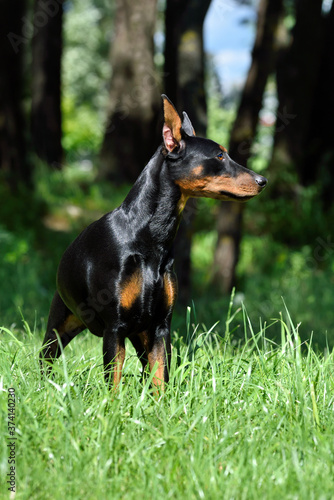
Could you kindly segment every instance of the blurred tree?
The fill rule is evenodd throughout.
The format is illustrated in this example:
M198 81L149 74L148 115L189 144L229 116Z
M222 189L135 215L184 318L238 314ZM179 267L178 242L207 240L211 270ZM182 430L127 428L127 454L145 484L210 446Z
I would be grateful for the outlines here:
M333 172L334 156L333 127L334 105L334 60L333 56L334 50L334 3L333 3L329 14L322 16L322 26L323 42L320 67L317 77L317 81L313 96L313 102L310 123L310 127L306 138L304 144L308 146L308 150L303 149L303 158L301 164L305 166L299 169L304 172L303 183L309 183L316 179L320 179L321 190L320 194L325 210L333 206L334 178Z
M111 52L112 73L108 119L100 155L101 165L101 175L117 181L133 182L141 171L156 148L157 142L161 140L161 130L158 130L158 120L161 108L160 85L154 65L154 37L157 13L157 0L143 0L139 2L132 2L128 0L116 0L116 8L114 26L115 36L112 43Z
M4 173L5 178L14 190L20 181L29 184L31 177L31 169L27 160L25 138L25 122L22 109L23 89L23 56L27 39L22 33L22 18L25 12L26 4L24 0L13 2L6 0L0 0L0 51L2 58L0 69L0 168Z
M294 180L296 171L300 182L305 185L318 181L322 188L322 194L325 205L329 206L333 202L334 177L332 173L332 166L334 158L333 131L331 124L334 111L334 98L333 94L334 78L334 63L333 59L334 41L334 4L328 14L322 10L323 0L295 0L295 24L287 37L288 41L280 53L277 69L278 117L275 133L271 172L278 196L282 190L292 192L295 188Z
M205 69L203 39L203 25L211 0L167 0L165 22L165 51L164 84L165 92L179 110L187 110L196 131L200 136L205 136L207 124L205 86Z
M189 115L195 130L198 135L205 137L207 125L205 86L205 71L203 37L203 25L211 0L167 0L165 20L165 51L164 84L165 91L179 111L186 110ZM195 200L189 200L185 209L175 244L175 258L179 287L179 300L183 304L188 302L190 291L191 262L190 255L192 236L192 223L196 209Z
M61 140L62 133L61 120L61 70L62 38L63 0L54 1L46 0L34 0L34 33L32 41L32 92L31 125L33 147L39 157L53 167L60 169L63 155Z
M179 111L179 65L178 58L179 54L178 50L180 42L181 32L181 21L184 15L184 13L190 0L166 0L165 15L165 36L164 59L164 90L166 94L171 100Z
M252 55L252 60L245 84L234 124L230 136L229 153L233 160L242 165L246 166L251 153L251 148L256 132L258 117L262 104L262 100L266 84L269 76L274 70L277 51L276 33L283 10L283 0L259 0L257 30ZM220 204L217 221L218 239L214 261L214 280L223 293L229 293L235 283L235 270L239 255L243 209L245 205L234 202L225 202Z

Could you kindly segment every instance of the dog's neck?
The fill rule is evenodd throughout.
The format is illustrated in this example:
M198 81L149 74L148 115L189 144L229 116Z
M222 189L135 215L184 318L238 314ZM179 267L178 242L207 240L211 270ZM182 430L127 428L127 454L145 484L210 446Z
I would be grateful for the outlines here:
M154 245L168 249L172 246L180 222L184 205L182 201L182 194L179 187L173 182L169 173L169 167L168 160L164 154L162 146L160 146L140 175L124 201L120 207L125 212L130 223L136 225L133 227L140 227L144 220L148 222L144 225L149 227L149 232L145 234L145 238L149 238L154 252Z

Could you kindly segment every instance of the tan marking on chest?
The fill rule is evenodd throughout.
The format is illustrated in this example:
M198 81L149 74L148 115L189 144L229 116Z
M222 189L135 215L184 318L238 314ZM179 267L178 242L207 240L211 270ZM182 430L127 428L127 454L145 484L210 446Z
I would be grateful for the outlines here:
M140 340L142 346L147 354L149 353L150 340L148 335L147 331L144 331L140 333L139 332L138 336Z
M142 289L143 280L142 275L138 268L121 286L120 299L120 303L122 307L126 309L130 309L133 305L140 294Z
M175 280L171 278L172 277L168 274L164 274L163 280L164 284L164 290L165 300L168 307L170 307L174 305L176 298L177 293Z
M187 196L182 190L180 200L178 201L177 208L179 214L182 213L189 198L188 194Z

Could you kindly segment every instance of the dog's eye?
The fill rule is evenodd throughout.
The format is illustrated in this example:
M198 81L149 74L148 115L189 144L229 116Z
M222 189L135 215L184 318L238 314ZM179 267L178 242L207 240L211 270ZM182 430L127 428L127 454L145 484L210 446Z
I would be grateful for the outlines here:
M219 153L216 157L218 160L223 161L224 161L225 158L224 157L223 153Z

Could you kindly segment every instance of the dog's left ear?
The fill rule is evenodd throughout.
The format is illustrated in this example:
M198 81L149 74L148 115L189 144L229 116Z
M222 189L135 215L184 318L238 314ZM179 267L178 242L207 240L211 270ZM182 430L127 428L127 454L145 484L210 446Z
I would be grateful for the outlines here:
M176 148L180 146L182 137L181 132L182 124L181 119L174 106L171 102L166 95L162 94L162 99L163 97L164 116L163 137L165 146L168 152L172 152Z
M185 111L184 113L183 111L183 115L182 130L189 136L196 136L196 134L190 119Z

